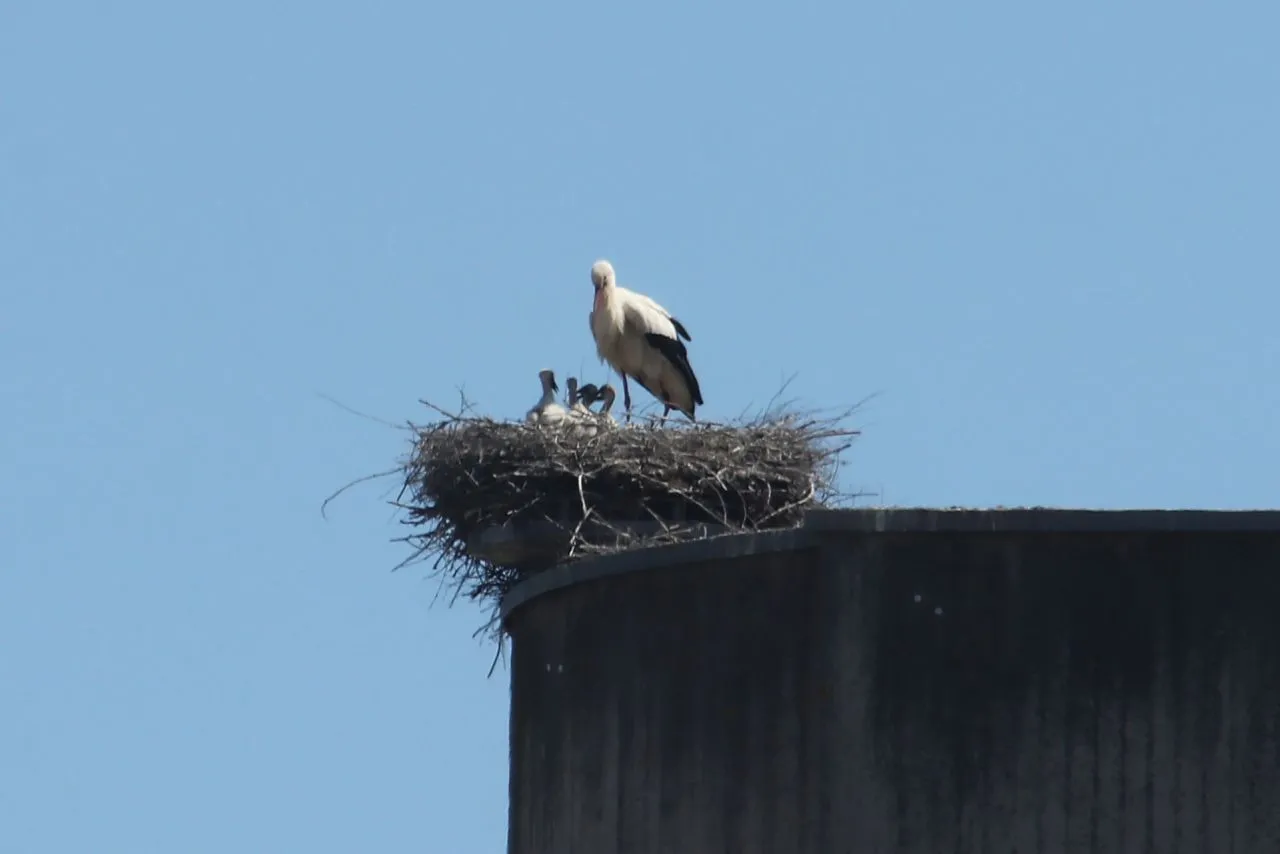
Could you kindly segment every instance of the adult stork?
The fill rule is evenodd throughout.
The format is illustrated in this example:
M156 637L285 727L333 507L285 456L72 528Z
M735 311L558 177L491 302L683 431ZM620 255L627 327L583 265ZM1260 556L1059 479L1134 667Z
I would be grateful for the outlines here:
M615 272L608 260L597 260L590 270L596 297L589 319L599 358L621 374L624 396L624 406L629 420L631 408L628 378L633 379L664 404L664 420L672 409L679 410L694 422L696 406L703 403L698 382L689 361L685 345L680 339L691 342L691 337L683 325L664 308L647 296L617 285Z

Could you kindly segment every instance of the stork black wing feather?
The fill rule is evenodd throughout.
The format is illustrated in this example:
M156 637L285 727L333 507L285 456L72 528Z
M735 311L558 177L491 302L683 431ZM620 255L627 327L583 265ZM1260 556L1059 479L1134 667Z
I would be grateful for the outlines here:
M675 367L687 384L693 400L698 406L703 404L698 381L689 361L684 344L677 339L668 337L655 333L646 333L645 337L648 343L656 349Z

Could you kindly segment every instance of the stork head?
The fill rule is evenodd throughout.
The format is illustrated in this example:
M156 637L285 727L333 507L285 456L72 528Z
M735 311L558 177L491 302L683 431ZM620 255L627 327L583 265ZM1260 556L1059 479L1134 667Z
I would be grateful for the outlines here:
M616 397L616 392L610 383L606 383L595 392L594 399L605 401L601 413L608 413L614 402Z
M571 405L579 400L579 396L578 381L576 377L571 376L566 379L566 384L568 392L568 400Z
M578 391L579 399L584 405L589 406L599 398L599 389L593 384L589 383L581 386Z
M545 369L539 372L539 377L544 390L559 391L558 386L555 379L554 372L549 369Z
M611 264L606 260L601 259L597 261L592 265L591 272L591 277L594 288L598 291L603 288L608 286L612 286L616 284L615 272Z

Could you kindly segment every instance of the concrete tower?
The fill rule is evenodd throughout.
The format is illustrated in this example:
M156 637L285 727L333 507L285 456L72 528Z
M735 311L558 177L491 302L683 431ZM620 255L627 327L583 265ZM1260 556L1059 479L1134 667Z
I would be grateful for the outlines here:
M727 536L588 559L537 574L509 592L502 609L513 644L509 852L513 854L794 854L1107 852L1269 854L1280 851L1280 512L1160 512L859 510L811 512L799 530Z

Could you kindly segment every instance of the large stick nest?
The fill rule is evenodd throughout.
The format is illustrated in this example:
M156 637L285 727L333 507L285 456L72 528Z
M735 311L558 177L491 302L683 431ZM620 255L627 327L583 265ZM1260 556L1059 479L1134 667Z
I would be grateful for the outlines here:
M833 418L776 410L728 424L675 422L622 425L589 438L576 437L570 431L447 413L429 404L443 419L414 427L414 446L402 469L404 483L398 503L414 533L404 538L415 550L405 564L434 559L434 571L459 594L496 603L511 586L547 565L584 556L730 531L778 529L798 525L806 508L829 505L839 499L836 482L841 453L858 432L841 425L852 410ZM540 560L497 560L476 544L497 529L554 531L552 551Z

